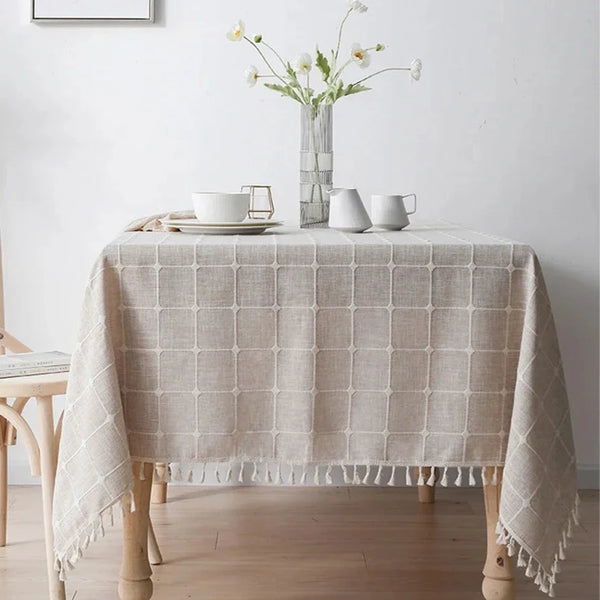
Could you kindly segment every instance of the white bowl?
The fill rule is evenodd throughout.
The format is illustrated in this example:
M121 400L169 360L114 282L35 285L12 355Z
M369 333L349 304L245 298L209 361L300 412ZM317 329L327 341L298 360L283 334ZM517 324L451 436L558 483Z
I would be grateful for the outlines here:
M250 198L250 194L246 192L235 192L231 193L213 192L194 192L192 195L193 205L196 217L201 223L220 223L241 222L246 218L249 208Z

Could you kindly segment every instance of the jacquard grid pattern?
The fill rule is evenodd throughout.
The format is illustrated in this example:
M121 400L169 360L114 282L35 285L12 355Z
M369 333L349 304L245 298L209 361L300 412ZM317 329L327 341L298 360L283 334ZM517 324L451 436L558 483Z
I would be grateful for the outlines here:
M569 517L575 493L573 447L566 394L550 306L535 256L527 246L447 225L352 236L331 230L291 231L251 237L190 236L164 233L126 233L105 249L87 290L79 347L74 351L57 485L55 515L57 555L61 557L103 508L115 502L131 485L128 457L165 462L271 462L302 465L308 464L478 466L506 464L501 514L505 527L515 525L514 538L544 565L552 562L562 528L548 532L549 516L557 525Z

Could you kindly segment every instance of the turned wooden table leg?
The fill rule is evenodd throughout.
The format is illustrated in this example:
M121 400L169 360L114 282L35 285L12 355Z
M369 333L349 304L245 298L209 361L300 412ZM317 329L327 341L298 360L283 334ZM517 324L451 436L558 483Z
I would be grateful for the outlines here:
M435 503L435 485L431 486L424 484L426 485L418 485L418 499L420 503ZM434 467L416 467L414 470L415 478L418 482L419 476L419 468L423 475L425 482L428 480Z
M153 482L152 489L151 500L152 504L163 504L167 502L167 484L164 480L168 468L166 464L162 463L156 463L155 472L158 476L157 480Z
M154 464L145 462L143 466L144 480L137 477L141 465L137 462L133 462L134 480L134 493L135 511L130 513L131 501L128 497L124 501L123 534L123 553L118 590L120 600L148 600L152 597L153 587L151 579L152 571L148 559L148 540L149 508Z
M498 520L501 491L502 474L503 468L497 468L497 485L492 484L494 468L487 468L484 480L488 482L484 487L484 497L486 513L487 539L487 554L483 572L484 577L482 585L482 592L485 600L515 600L515 587L513 567L513 561L508 555L506 546L496 544L497 535L495 531Z

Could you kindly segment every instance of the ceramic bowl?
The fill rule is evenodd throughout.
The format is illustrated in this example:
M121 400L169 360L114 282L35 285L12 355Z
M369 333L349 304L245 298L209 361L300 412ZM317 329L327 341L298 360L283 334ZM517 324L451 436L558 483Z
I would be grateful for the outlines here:
M243 221L247 216L250 200L250 194L246 192L234 192L230 193L216 192L192 192L193 207L196 217L201 223L231 223Z

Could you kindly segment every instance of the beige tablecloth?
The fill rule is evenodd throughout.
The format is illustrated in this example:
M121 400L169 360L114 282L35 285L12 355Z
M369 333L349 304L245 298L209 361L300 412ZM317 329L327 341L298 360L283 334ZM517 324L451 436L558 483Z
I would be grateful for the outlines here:
M54 514L55 545L59 568L69 568L102 528L102 514L132 489L131 458L151 462L222 463L229 478L233 466L242 465L263 481L303 482L309 469L329 483L331 466L342 465L350 482L381 482L383 467L392 467L389 484L405 479L413 466L438 466L443 485L468 479L474 484L474 467L505 466L498 534L544 591L551 592L559 562L576 516L576 470L567 396L551 309L538 261L529 246L440 223L394 232L347 234L330 230L276 230L257 236L199 236L165 232L126 232L106 247L93 269L85 295L78 343L73 355L57 475Z

